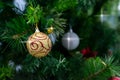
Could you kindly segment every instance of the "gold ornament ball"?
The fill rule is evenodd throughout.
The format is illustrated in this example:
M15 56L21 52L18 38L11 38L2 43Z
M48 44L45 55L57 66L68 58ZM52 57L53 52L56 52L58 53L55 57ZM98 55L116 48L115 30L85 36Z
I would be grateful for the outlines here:
M30 54L38 58L44 57L45 56L50 52L52 45L50 38L45 34L41 32L37 31L29 37L26 45L27 45L27 48Z
M54 28L51 26L51 27L47 29L47 31L49 34L52 33Z

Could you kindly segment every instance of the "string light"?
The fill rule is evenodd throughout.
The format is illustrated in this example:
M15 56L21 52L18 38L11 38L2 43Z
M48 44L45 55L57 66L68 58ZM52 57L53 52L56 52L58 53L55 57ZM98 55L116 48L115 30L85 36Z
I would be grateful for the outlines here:
M120 0L119 0L118 7L119 12L120 10Z
M103 9L101 9L100 13L101 14L96 16L99 16L101 22L103 23L106 19L107 15L108 16L110 15L104 14Z

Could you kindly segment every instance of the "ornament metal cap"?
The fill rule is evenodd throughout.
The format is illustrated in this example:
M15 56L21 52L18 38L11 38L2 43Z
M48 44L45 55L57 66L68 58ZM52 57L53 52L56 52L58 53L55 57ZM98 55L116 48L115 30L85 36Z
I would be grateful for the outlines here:
M72 33L73 31L71 27L69 31Z
M38 24L36 22L36 31L34 32L40 32L39 27L38 29Z
M38 28L37 27L35 32L40 32Z
M72 27L69 23L70 30L68 31L72 33L73 32Z

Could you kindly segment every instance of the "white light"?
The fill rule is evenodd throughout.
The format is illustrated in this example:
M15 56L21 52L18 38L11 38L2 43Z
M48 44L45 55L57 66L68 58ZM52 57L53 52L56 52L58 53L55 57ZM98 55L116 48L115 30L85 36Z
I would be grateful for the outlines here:
M120 4L119 2L118 9L120 12Z
M72 38L68 37L67 40L70 41L71 39Z
M18 71L22 70L22 65L17 65L16 68L17 73Z
M109 15L101 13L99 16L100 16L100 21L102 22L106 21Z
M101 23L102 21L103 23L104 14L100 14Z
M10 67L14 67L15 64L11 59L8 63L8 64Z
M101 22L103 23L105 20L106 22L106 20L109 15L108 14L104 14L103 10L102 8L99 15L95 15L98 16Z
M55 28L51 27L49 28L52 30Z

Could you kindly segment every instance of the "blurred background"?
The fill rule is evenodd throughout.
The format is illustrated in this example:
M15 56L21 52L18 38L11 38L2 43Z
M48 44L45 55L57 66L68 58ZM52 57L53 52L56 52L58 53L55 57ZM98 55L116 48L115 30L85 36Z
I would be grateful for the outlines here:
M120 65L119 67L120 59L120 0L0 0L0 80L116 80L120 80L119 75L120 77ZM44 53L40 50L31 50L31 47L26 46L26 44L31 46L31 44L34 49L36 46L40 48L44 46ZM50 41L43 40L38 37L49 37ZM32 42L32 37L37 45L28 43ZM38 27L40 31L39 35L35 31ZM37 34L38 38L31 34ZM47 35L41 35L41 32L45 34ZM46 49L47 46L50 49ZM35 54L39 54L36 57Z

